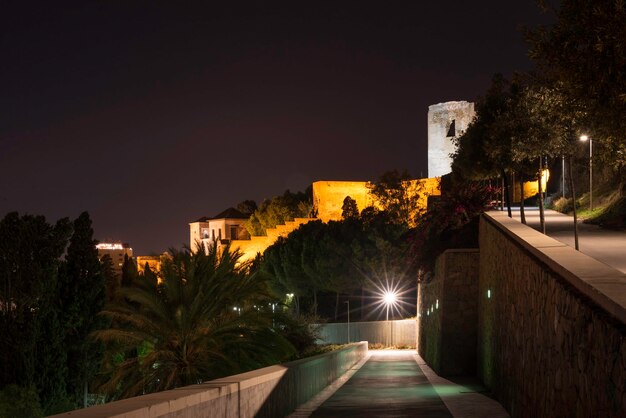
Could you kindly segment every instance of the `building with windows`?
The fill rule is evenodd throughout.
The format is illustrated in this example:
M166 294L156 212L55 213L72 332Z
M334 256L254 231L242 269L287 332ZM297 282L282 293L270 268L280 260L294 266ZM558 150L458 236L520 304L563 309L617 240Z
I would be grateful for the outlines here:
M128 243L116 242L103 242L97 244L96 248L98 252L98 258L101 260L106 254L110 257L113 263L113 268L117 274L121 274L122 268L124 261L124 255L131 259L133 256L133 251Z
M232 207L212 217L203 217L189 224L190 232L190 247L194 252L201 248L207 249L214 244L220 246L229 244L232 240L249 240L250 236L245 227L245 223L248 219L249 215L243 213Z

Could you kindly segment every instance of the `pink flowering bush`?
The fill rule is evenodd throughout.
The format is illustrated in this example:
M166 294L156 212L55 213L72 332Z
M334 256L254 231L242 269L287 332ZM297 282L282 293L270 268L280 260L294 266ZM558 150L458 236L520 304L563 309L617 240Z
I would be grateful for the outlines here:
M433 269L437 257L447 249L458 248L478 248L478 222L480 214L487 210L491 209L491 204L497 195L498 189L479 182L473 182L452 185L448 190L443 190L441 196L429 201L428 210L419 220L414 231L412 245L413 254L419 267L425 272Z

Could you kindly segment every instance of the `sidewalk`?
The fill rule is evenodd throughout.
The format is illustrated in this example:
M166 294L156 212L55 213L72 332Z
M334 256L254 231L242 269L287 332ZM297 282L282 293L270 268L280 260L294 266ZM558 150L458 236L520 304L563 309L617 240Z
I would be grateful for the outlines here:
M580 251L626 274L626 232L609 230L579 222L579 245ZM569 246L574 247L574 232L573 217L562 214L553 210L545 210L546 228L547 235ZM535 208L525 208L527 224L535 229L540 231L539 209ZM512 214L514 219L520 220L519 208L514 208Z
M306 413L301 412L296 416L307 416L312 412L311 417L411 417L434 418L480 418L484 417L505 418L509 416L498 403L468 387L455 384L439 377L426 366L414 350L373 350L370 357L355 374L333 394L320 404L313 409L310 404Z

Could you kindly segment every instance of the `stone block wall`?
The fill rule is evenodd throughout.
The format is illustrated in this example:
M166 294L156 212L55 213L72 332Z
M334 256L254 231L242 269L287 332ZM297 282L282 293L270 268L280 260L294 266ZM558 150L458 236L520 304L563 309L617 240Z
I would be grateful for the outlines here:
M420 283L418 306L420 314L419 319L419 352L423 359L441 376L474 375L476 366L477 323L479 252L475 249L455 249L444 252L437 260L433 279L427 283Z
M478 375L513 417L626 417L626 276L615 270L500 213L489 212L481 218L480 233L479 337Z
M280 365L268 367L199 384L132 398L56 415L51 418L190 418L213 417L238 418L245 417L281 417L287 415L314 396L366 356L368 349L367 342L359 342L337 351Z

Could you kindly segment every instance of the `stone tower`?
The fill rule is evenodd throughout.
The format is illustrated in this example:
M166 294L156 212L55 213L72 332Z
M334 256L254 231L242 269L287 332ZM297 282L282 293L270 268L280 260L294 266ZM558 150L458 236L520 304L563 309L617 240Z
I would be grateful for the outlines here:
M474 103L465 101L452 101L429 106L428 117L428 177L438 177L450 173L452 160L450 156L455 152L455 146L453 140L464 132L469 124L473 119L475 114L474 107Z

